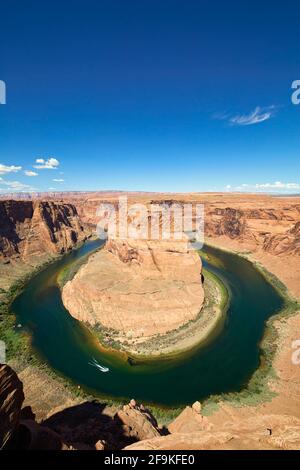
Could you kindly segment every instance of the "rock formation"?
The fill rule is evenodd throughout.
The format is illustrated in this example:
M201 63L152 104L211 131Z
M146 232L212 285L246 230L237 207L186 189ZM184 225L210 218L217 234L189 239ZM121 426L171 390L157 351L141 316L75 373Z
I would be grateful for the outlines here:
M161 435L161 431L160 431L156 420L149 410L145 409L143 405L138 406L135 400L131 400L128 405L123 406L122 410L119 410L114 417L115 421L119 422L127 436L133 437L133 438L138 441L150 438L155 438Z
M74 317L93 325L99 324L105 327L118 331L125 341L131 338L148 338L154 335L165 333L178 328L182 325L197 317L203 304L204 296L201 280L201 261L197 253L189 249L186 241L168 242L170 241L120 240L109 240L104 249L90 257L86 265L82 267L72 280L65 285L62 296L65 306Z
M118 449L142 439L148 439L160 436L162 432L150 411L139 405L133 400L127 405L111 414L103 413L105 406L95 402L83 402L59 411L54 410L46 420L38 422L30 406L22 407L24 399L23 386L17 375L9 366L0 364L0 448L10 449L47 450L95 450Z
M196 418L195 410L188 406L169 426L170 434L150 439L146 439L130 445L125 448L125 450L149 450L153 451L160 450L232 450L281 450L300 449L300 420L293 417L281 415L265 415L245 418L241 416L232 421L229 420L223 423L216 429L211 422L209 418L205 418L200 415Z
M201 414L201 405L198 401L191 407L187 406L180 414L168 427L170 433L190 433L202 431L207 431L212 430L213 426L206 417Z
M91 232L81 221L78 215L76 207L70 203L49 201L13 200L0 200L0 301L4 292L9 290L14 283L20 279L24 279L27 274L31 274L33 270L53 258L75 247L80 242L90 236Z
M263 247L265 251L277 255L300 255L300 222L298 222L284 233L276 235L270 235L265 239Z
M36 259L42 255L49 254L62 253L70 249L79 241L83 240L86 235L84 228L79 219L75 206L71 204L48 202L17 201L10 200L6 201L0 201L0 258L18 257L23 261L30 261Z
M24 195L11 195L12 201L5 200L4 196L0 197L0 214L2 219L3 211L3 205L19 204L24 215L32 210L32 203L41 203L46 199L49 203L64 204L70 204L76 207L80 219L87 226L94 228L98 221L97 210L100 204L108 203L117 206L119 196L128 195L128 204L141 203L148 205L152 203L159 204L163 203L167 204L203 203L205 207L205 234L209 237L221 237L246 243L252 249L261 248L266 249L271 253L274 245L269 243L272 237L281 236L288 239L284 247L284 252L280 250L273 254L280 255L291 252L290 247L297 238L297 234L291 230L300 220L300 208L299 197L275 197L264 194L213 193L209 194L193 193L187 194L139 193L135 192L127 193L114 191L106 192L100 192L90 193L79 192ZM299 246L297 245L295 253L299 254Z
M277 256L287 254L300 254L299 227L300 209L300 205L286 207L285 209L278 208L274 202L275 207L270 209L260 208L254 209L250 207L236 207L216 208L208 206L206 216L206 236L215 238L222 237L234 240L247 246L253 250L259 249Z
M22 384L11 368L5 365L0 365L0 446L13 450L21 449L36 450L112 450L116 449L133 450L226 450L262 449L300 450L300 419L292 416L280 414L254 414L246 408L236 408L234 417L228 413L226 419L216 425L212 416L206 417L202 415L201 403L197 402L191 407L186 407L168 427L168 429L160 427L151 412L142 405L138 405L135 400L113 412L105 412L105 406L97 402L84 402L55 412L42 422L37 422L29 406L21 409L24 398Z
M22 384L13 370L9 366L1 364L0 367L0 436L0 449L4 446L11 436L17 427L19 422L22 404L24 400L23 388Z

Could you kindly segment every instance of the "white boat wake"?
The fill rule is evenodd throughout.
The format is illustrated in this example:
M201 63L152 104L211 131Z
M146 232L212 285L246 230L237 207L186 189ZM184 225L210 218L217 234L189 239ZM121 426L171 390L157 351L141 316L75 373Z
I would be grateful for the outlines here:
M99 370L104 373L109 372L109 368L104 366L101 366L94 357L93 357L91 361L89 361L89 365L90 365L97 368Z

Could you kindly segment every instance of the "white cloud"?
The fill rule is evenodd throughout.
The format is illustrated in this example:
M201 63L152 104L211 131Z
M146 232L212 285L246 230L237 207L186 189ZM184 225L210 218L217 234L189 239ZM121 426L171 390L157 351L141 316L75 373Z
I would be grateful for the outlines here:
M255 187L259 189L288 189L286 190L295 189L300 189L300 184L296 183L283 183L279 181L276 182L272 183L270 183L256 184Z
M38 176L38 173L34 172L35 171L25 170L24 172L26 176L32 177L37 176Z
M17 166L11 165L12 166L7 166L3 164L0 164L0 174L5 174L13 172L17 172L21 170L22 168L21 166Z
M10 192L19 191L32 191L36 189L30 186L31 185L24 184L18 181L11 181L3 180L3 178L0 178L0 185L4 185L7 187L7 191L12 191Z
M39 169L57 169L59 166L60 162L55 158L52 157L46 160L41 158L36 159L36 165L34 165L34 168Z
M53 182L57 182L61 183L64 182L64 179L53 179Z
M244 183L238 186L233 187L229 185L226 186L226 190L230 189L233 191L259 192L292 192L300 190L300 183L290 182L285 183L280 181L275 181L277 182L266 183L246 184Z
M228 121L230 125L235 126L245 126L257 124L266 121L275 116L277 110L276 106L272 105L273 106L263 107L257 106L254 110L247 114L240 114L234 115L231 113L225 112L227 113L216 113L211 117L214 119Z
M275 107L273 106L262 108L259 106L257 106L254 111L248 114L241 115L237 115L230 118L229 121L232 125L237 125L244 126L256 124L263 122L270 119L271 118L275 115Z

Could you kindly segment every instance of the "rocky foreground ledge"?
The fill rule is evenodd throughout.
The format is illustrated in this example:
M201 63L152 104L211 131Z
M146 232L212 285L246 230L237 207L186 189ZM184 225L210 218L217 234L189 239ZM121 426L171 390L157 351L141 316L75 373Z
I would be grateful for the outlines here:
M94 326L98 325L109 331L113 330L116 334L119 342L127 345L134 344L148 340L156 335L164 335L181 327L197 317L202 308L204 300L204 292L202 284L202 266L200 257L196 252L189 249L186 241L151 241L127 239L125 240L115 239L107 242L105 248L91 256L88 261L78 272L73 279L64 286L62 296L64 305L75 318Z
M190 407L186 407L168 427L161 427L151 412L141 404L139 405L132 399L129 404L114 410L107 410L105 405L97 402L83 401L67 408L55 410L43 421L38 422L31 406L23 406L24 396L22 383L10 366L0 364L0 448L12 450L20 449L41 450L114 450L118 449L131 450L175 450L234 449L300 449L300 418L278 414L255 416L241 414L231 419L229 414L227 420L217 426L210 418L202 415L201 403L196 402Z

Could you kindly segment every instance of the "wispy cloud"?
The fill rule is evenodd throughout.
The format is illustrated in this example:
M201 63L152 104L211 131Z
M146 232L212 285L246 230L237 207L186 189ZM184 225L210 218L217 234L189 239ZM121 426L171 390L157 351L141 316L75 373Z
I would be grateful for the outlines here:
M53 182L63 183L64 181L64 179L53 179Z
M263 107L257 106L254 110L247 114L238 114L234 115L231 113L221 113L213 115L213 119L223 120L227 121L230 125L235 126L247 126L261 123L270 119L275 116L277 110L276 106L272 105L273 106Z
M57 169L59 166L60 162L55 158L52 157L47 159L40 158L36 159L36 163L34 166L34 168L39 169L51 169L49 170Z
M17 166L13 165L9 166L2 164L0 164L0 173L1 175L9 173L14 173L19 171L23 169L22 168L21 166Z
M300 190L300 183L290 182L285 183L280 181L266 183L246 184L242 184L237 186L233 186L228 184L225 188L227 191L256 192L294 192Z
M24 172L26 176L31 177L39 176L37 175L39 174L33 171L27 170L24 171Z
M244 126L256 124L263 122L270 119L271 118L275 115L275 106L273 106L262 108L258 106L255 110L248 114L241 115L237 115L231 118L230 119L230 123L233 125L237 125Z
M20 191L33 191L36 189L31 186L17 181L12 181L4 180L4 179L0 177L0 185L2 185L6 186L6 190L11 192Z
M278 181L277 182L271 183L256 184L255 187L259 189L300 189L300 184L298 183L285 183Z

